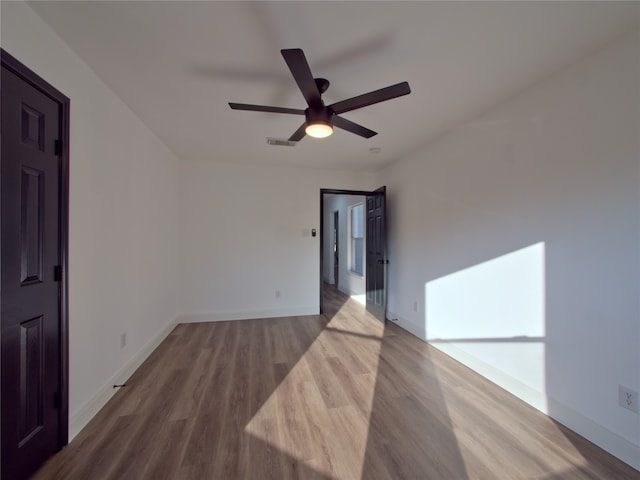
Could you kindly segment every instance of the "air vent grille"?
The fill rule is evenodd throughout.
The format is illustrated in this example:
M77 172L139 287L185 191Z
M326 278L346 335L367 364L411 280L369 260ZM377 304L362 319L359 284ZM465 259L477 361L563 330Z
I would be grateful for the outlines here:
M271 137L267 137L266 142L270 145L279 146L283 146L292 147L296 146L297 142L291 141L284 139L275 138Z

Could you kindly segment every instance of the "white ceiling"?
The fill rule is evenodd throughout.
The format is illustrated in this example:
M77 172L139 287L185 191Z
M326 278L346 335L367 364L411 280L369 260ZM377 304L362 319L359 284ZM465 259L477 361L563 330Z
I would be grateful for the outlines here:
M179 158L217 161L374 170L404 156L544 78L638 25L640 18L640 2L350 2L70 1L28 2L44 20L104 80ZM322 96L327 104L406 80L413 90L410 95L348 113L343 116L380 133L368 140L338 129L327 140L304 138L295 148L266 145L266 136L288 138L300 125L303 117L231 110L228 101L301 108L306 105L279 51L283 48L303 48L314 76L329 78L332 87ZM370 153L372 147L382 148L379 154Z

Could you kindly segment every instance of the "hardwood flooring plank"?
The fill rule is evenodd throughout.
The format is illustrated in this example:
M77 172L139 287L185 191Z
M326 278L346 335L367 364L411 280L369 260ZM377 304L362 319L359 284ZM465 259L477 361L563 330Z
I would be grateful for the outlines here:
M219 434L223 441L219 442L218 447L215 452L213 478L246 478L244 471L245 466L240 460L239 453L241 448L243 423L246 418L245 409L248 398L248 357L251 341L249 334L249 321L241 321L237 327L239 331L237 345L230 365L231 373L231 381L224 392L218 392L225 398L222 403L224 415Z
M139 415L137 429L133 431L126 448L114 466L110 478L118 479L129 478L141 478L153 451L157 448L156 443L160 437L161 432L171 412L171 407L174 403L175 398L183 391L187 378L185 370L173 370L166 378L160 389L161 394L153 396Z
M158 441L153 443L154 447L151 455L144 471L138 478L145 478L161 480L169 480L175 478L180 467L180 462L184 452L185 442L176 442L176 439L185 439L188 422L184 419L167 421L158 433Z
M141 426L141 419L134 415L126 415L124 416L119 416L115 421L112 428L107 431L100 439L90 456L92 462L82 462L77 465L78 468L72 470L67 474L69 479L105 479L110 478L111 473L118 464L120 459L126 452L126 448L132 435ZM42 478L47 478L45 474Z
M332 431L336 433L335 441L338 451L336 455L336 460L339 460L336 467L341 474L336 478L361 478L362 472L362 465L368 433L368 419L362 417L357 411L356 406L350 405L331 409L327 412L331 419Z

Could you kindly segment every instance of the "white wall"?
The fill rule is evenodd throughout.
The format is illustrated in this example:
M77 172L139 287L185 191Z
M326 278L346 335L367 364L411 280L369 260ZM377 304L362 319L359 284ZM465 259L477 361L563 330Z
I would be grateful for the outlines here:
M379 182L388 184L389 258L389 309L407 329L480 372L629 463L640 470L640 416L618 406L618 384L640 389L640 38L637 31L569 67L504 104L379 173Z
M348 223L350 207L366 201L366 197L357 195L347 195L325 194L324 199L324 220L325 230L323 264L323 279L330 284L334 284L334 266L333 243L334 212L338 211L339 216L338 235L338 250L339 254L338 275L338 288L347 295L362 295L366 293L365 281L366 271L366 256L363 251L363 276L351 272L349 268L348 244L349 228ZM366 220L363 225L366 229Z
M70 432L72 437L111 395L113 381L124 381L130 372L176 320L176 300L174 275L177 265L178 160L104 84L41 20L27 5L20 2L1 2L1 43L3 48L71 99L69 288ZM127 334L127 347L120 348L121 333Z
M320 220L320 192L321 188L370 189L372 174L279 167L266 167L207 162L190 161L183 164L182 173L180 260L180 322L187 322L314 314L319 312L320 252L319 236ZM317 237L310 236L311 229L316 229Z

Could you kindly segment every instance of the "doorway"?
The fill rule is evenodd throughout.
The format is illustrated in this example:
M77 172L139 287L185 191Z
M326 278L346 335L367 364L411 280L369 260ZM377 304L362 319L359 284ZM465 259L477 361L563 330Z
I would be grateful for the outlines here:
M68 182L69 99L2 49L1 54L1 115L2 129L1 162L1 274L2 296L0 300L1 320L1 458L2 476L18 480L28 478L47 458L68 442L68 359L67 306Z
M361 196L363 206L359 209L364 211L365 238L357 231L362 229L350 218L347 222L348 232L342 231L341 236L350 235L351 237L349 245L365 245L364 262L360 259L359 263L355 261L356 258L343 248L337 247L340 254L340 268L337 275L344 274L345 267L349 269L347 264L352 263L351 269L353 274L364 273L363 284L367 310L382 322L386 321L386 310L387 296L386 292L387 276L386 239L386 223L385 219L386 205L386 187L373 191L321 189L320 196L320 312L323 313L323 285L327 278L325 272L328 264L333 263L333 247L331 253L331 258L327 259L326 246L332 244L336 230L335 226L341 217L334 212L331 216L333 225L325 225L325 199L329 196ZM334 284L339 282L335 278L335 268L332 268ZM343 227L346 221L343 217L342 221ZM345 284L340 290L345 291ZM333 235L328 238L324 235ZM348 212L352 212L351 207Z

